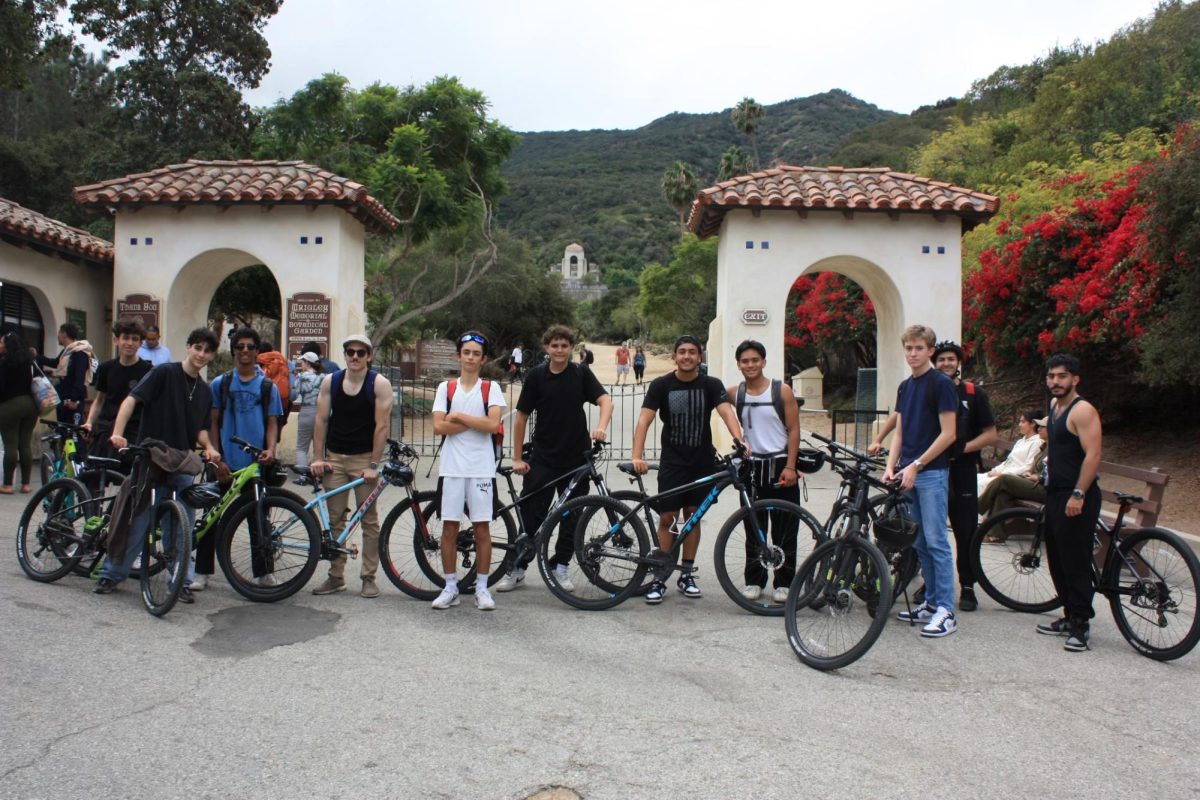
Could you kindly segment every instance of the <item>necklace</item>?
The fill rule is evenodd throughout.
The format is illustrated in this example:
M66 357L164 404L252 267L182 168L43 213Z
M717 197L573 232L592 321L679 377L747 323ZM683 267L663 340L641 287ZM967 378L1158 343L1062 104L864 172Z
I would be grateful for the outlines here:
M185 372L185 382L189 383L188 398L189 404L193 398L196 389L200 381L199 376L189 381Z

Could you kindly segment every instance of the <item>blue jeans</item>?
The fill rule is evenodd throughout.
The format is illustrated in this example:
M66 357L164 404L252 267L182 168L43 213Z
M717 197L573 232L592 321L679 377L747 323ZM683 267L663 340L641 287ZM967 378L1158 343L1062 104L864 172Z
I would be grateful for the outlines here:
M926 602L932 606L954 610L954 587L955 565L947 524L948 492L948 469L926 469L917 475L914 489L906 493L914 519L918 521L919 527L915 545L925 582Z
M111 553L106 557L99 577L119 583L129 576L134 561L141 556L144 542L148 532L155 506L160 500L171 497L173 492L182 490L193 482L194 476L179 474L173 474L166 477L167 486L157 486L154 490L153 502L141 513L132 520L124 555L119 563L113 561ZM187 526L186 534L190 537L194 521L194 509L187 504L181 502ZM194 560L190 558L186 583L190 584L194 578L195 572Z

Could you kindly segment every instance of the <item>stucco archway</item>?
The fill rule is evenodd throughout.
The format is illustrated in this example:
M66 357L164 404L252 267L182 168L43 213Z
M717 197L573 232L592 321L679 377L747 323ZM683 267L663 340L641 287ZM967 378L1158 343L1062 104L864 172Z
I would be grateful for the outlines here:
M227 248L221 248L199 254L186 263L178 272L168 292L167 305L174 326L185 332L209 324L208 312L212 297L222 282L232 274L247 267L262 264L267 267L276 283L280 286L280 277L276 269L255 254ZM283 320L283 308L280 312L281 325Z

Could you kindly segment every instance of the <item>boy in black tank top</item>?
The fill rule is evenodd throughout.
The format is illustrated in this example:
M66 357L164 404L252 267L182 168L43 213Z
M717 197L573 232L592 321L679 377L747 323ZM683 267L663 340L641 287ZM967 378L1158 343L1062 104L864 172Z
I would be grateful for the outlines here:
M1102 427L1097 409L1077 394L1080 372L1080 361L1069 354L1056 354L1047 361L1046 382L1052 398L1049 423L1048 454L1049 473L1045 508L1047 556L1051 576L1058 595L1063 600L1065 614L1061 619L1036 626L1039 633L1068 636L1063 649L1076 652L1087 650L1094 592L1092 581L1093 533L1100 513L1100 492L1096 477L1101 458Z

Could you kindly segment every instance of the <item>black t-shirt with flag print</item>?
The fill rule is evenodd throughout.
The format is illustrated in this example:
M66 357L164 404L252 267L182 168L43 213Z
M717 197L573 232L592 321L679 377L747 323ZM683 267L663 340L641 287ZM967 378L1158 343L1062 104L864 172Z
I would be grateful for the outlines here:
M691 381L682 381L672 372L651 381L641 407L658 412L662 423L660 464L689 467L712 464L714 451L710 422L712 413L720 404L730 402L720 379L709 376L699 376Z

